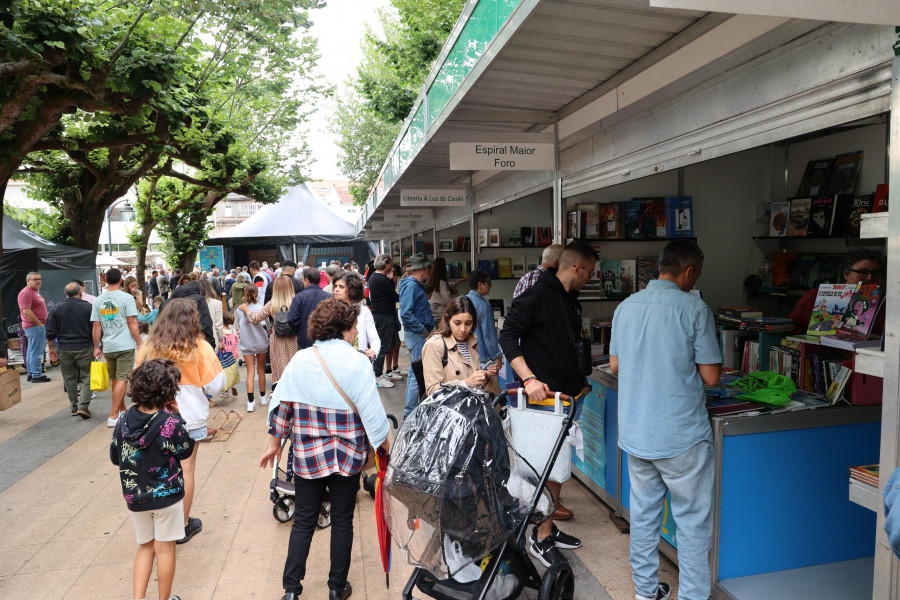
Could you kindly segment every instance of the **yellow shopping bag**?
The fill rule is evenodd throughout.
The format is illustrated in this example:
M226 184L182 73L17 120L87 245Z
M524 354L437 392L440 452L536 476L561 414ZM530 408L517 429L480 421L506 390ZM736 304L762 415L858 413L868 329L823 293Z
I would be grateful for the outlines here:
M106 391L109 386L108 365L106 362L96 361L91 362L90 381L90 389L93 391Z

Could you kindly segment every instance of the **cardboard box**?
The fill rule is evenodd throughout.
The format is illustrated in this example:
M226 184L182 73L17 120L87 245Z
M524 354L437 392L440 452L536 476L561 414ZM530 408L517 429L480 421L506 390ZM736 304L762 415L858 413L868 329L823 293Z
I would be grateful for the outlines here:
M20 375L16 370L8 369L0 372L0 411L6 410L17 404L21 401L21 392Z
M10 338L8 341L8 348L11 350L20 350L20 344L18 338Z

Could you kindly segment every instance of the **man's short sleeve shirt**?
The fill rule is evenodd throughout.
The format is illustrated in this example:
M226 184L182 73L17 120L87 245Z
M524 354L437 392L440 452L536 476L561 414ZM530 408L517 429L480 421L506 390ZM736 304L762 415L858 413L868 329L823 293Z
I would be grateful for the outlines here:
M127 323L127 317L136 317L138 313L134 298L130 295L120 290L103 293L94 301L91 316L91 321L100 323L102 331L102 348L104 353L120 352L135 349L136 345Z

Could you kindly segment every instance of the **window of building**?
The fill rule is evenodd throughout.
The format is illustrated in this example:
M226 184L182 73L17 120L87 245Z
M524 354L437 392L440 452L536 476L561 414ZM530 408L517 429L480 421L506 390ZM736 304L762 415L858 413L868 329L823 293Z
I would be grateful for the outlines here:
M259 210L260 205L255 203L245 203L241 205L241 217L249 217L255 214Z

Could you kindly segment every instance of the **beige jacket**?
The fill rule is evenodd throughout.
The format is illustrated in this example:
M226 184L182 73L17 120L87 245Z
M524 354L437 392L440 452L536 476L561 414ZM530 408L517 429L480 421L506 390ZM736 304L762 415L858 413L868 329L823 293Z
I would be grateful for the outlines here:
M456 342L452 336L444 338L437 333L427 338L422 351L423 370L427 395L433 393L441 383L460 384L480 367L477 338L473 332L467 339L471 363L466 362L456 346ZM484 389L498 394L500 390L497 378L493 377L488 382ZM442 367L442 361L445 344L447 348L447 367Z

